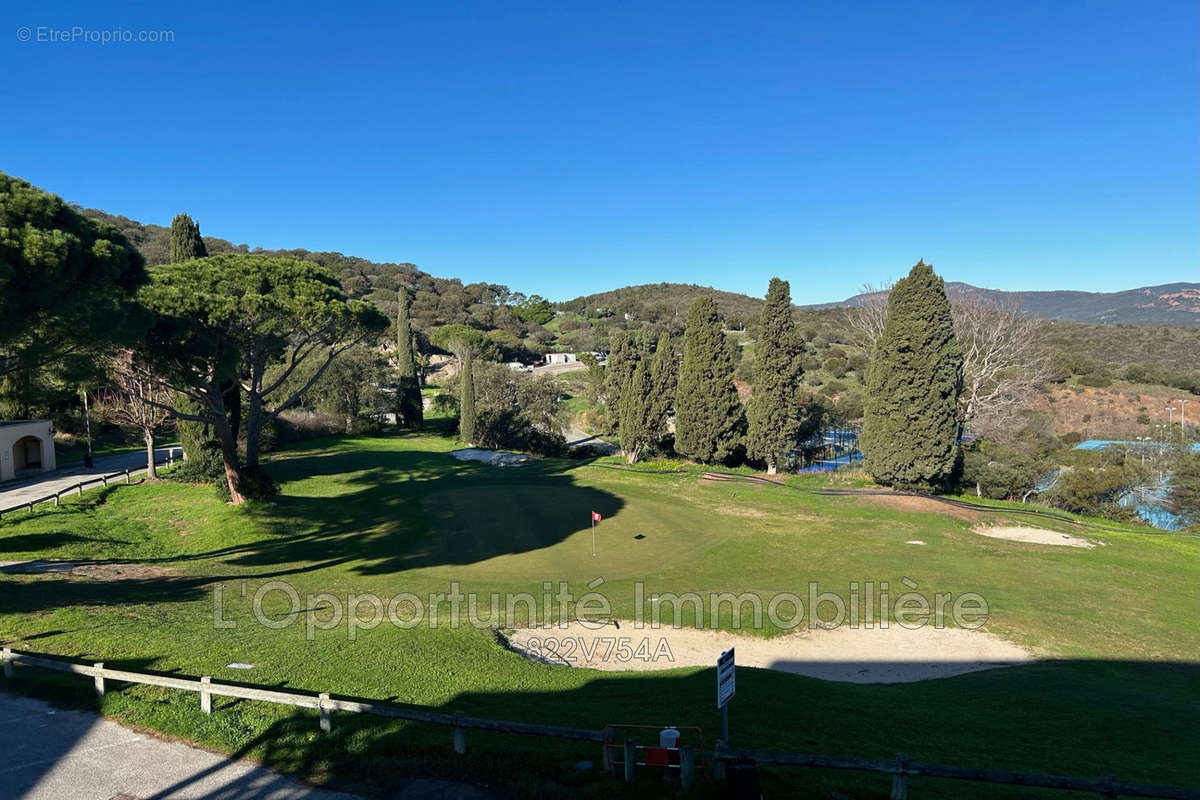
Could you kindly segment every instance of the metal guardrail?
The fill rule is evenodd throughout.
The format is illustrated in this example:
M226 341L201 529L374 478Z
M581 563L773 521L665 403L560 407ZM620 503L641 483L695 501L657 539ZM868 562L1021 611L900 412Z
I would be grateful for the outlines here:
M59 506L62 497L75 493L81 496L84 487L99 483L107 487L110 481L124 478L126 483L131 483L133 473L141 472L146 467L132 467L122 471L94 476L79 482L59 491L35 499L22 502L10 507L0 509L0 520L5 515L24 509L33 514L35 505L53 501L56 508ZM156 464L164 463L170 466L174 464L174 455L176 448L168 448L166 455L159 459L156 454Z

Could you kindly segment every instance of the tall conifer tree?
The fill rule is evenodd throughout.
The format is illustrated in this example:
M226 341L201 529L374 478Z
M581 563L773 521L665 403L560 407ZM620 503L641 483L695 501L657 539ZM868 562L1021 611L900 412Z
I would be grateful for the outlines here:
M185 477L210 481L219 488L224 485L225 475L220 453L220 445L211 426L204 423L187 420L177 420L177 426L185 459L188 463ZM170 229L169 248L170 264L208 256L207 250L199 231L198 225L187 213L179 213L173 218ZM227 414L234 426L235 436L240 428L240 394L234 382L226 393ZM180 395L177 399L180 410L186 413L194 413L201 410L196 403Z
M460 439L467 444L472 444L475 439L476 418L475 399L475 389L473 375L473 368L474 348L468 347L463 351L460 379Z
M662 333L653 356L643 356L637 361L631 376L625 380L621 392L619 411L619 437L628 463L634 463L645 450L662 442L667 432L667 416L673 400L676 386L676 367L668 333Z
M650 393L651 389L647 361L643 359L637 363L632 375L625 383L621 395L619 437L627 462L631 464L635 463L643 450L650 442L652 435L652 429Z
M410 299L406 289L402 288L398 292L397 331L397 366L398 422L413 430L421 430L423 426L423 405L417 372L409 314L410 308Z
M169 248L169 256L171 264L196 258L202 258L208 255L206 247L200 234L198 225L187 213L180 213L174 217L171 224Z
M676 452L697 462L708 463L724 461L734 454L739 444L744 426L744 413L734 383L734 359L732 349L723 331L715 302L710 297L700 297L692 303L687 316L683 359L675 400Z
M747 449L750 457L766 461L768 474L776 474L787 453L795 447L809 422L808 406L802 395L804 343L797 330L792 315L789 283L772 277L760 317L755 345L755 360L753 374L753 393L747 405L748 430Z
M604 391L610 425L613 430L619 430L621 410L624 389L633 374L641 355L631 335L625 331L614 331L610 338L610 351L606 362Z
M932 267L921 261L890 292L886 324L876 344L868 370L861 444L867 471L880 483L906 489L939 491L945 489L955 470L958 432L956 413L963 358L955 338L951 310L942 279L934 273Z
M649 367L650 417L652 424L650 432L652 444L659 444L667 435L668 415L674 403L678 380L678 362L668 334L664 332L660 336Z

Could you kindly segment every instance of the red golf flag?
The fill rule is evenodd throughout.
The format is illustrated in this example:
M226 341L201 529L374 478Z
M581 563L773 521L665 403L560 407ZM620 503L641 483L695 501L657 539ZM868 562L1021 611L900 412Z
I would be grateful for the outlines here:
M591 518L594 523L595 522L601 521L602 517L601 514L595 511L591 511Z

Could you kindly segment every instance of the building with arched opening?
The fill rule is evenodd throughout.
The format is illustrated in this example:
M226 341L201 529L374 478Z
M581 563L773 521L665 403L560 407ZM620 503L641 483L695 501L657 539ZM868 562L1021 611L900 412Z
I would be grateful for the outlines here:
M29 420L25 421L0 421L0 482L27 477L56 468L52 423L48 420Z

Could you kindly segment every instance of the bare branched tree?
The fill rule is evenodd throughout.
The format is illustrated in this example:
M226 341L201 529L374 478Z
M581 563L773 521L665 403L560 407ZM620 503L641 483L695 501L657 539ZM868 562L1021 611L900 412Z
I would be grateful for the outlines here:
M850 327L851 342L864 349L868 357L873 353L875 343L881 334L887 317L889 295L894 282L889 282L879 286L864 284L861 291L862 302L849 310L848 322Z
M972 433L985 438L1004 439L1017 432L1020 413L1029 408L1032 395L1049 376L1049 358L1038 342L1039 320L1021 313L1019 300L991 300L967 298L952 304L956 336L964 355L963 380L959 404L959 418L964 427L969 426Z
M147 475L152 479L157 477L154 442L155 431L172 416L166 408L172 402L172 393L159 378L137 362L130 350L119 350L106 360L106 370L109 376L110 385L98 394L96 408L101 417L115 424L135 427L140 431L146 446L147 458Z
M1038 342L1039 321L1021 313L1019 300L990 300L977 297L951 298L956 337L964 356L962 388L959 407L959 422L973 433L984 438L1003 439L1015 433L1019 413L1028 408L1032 394L1049 376L1048 356ZM864 285L862 304L850 310L849 319L853 341L870 355L886 321L890 285L876 287Z

